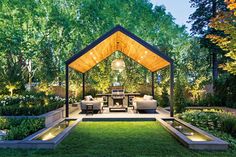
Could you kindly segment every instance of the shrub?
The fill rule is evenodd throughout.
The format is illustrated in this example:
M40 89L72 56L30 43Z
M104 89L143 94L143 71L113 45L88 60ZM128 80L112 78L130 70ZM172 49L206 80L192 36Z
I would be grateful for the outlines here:
M3 116L23 116L21 115L27 116L38 115L43 114L56 109L64 106L64 101L59 101L57 102L52 102L46 105L47 104L41 105L42 104L36 105L31 105L33 106L25 105L20 106L18 105L4 106L0 107L0 115Z
M184 86L180 81L180 79L177 79L175 86L174 95L174 108L176 113L179 113L183 111L186 105L185 91L185 87Z
M45 93L41 92L37 93L33 92L25 92L24 95L16 95L12 97L8 96L1 96L0 101L0 116L16 116L23 115L27 116L34 115L39 115L54 110L63 106L64 104L64 99L63 99L58 96L52 95L45 95Z
M210 130L206 128L201 128L203 129L208 132L209 132L214 135L214 136L219 137L223 140L227 141L230 145L229 146L234 149L236 149L236 139L229 134L227 133L221 132L223 131L214 130Z
M179 115L179 118L183 119L183 120L192 124L199 127L208 129L209 130L216 130L224 132L229 134L234 137L236 137L236 117L231 114L224 112L220 110L202 110L204 111L196 110L188 110Z
M10 140L20 140L43 128L45 127L44 124L44 119L42 118L28 119L30 118L17 118L19 119L13 118L0 118L0 129L8 130L7 131L7 135L5 138L5 139Z
M189 101L188 104L188 106L221 106L221 102L219 98L220 97L215 96L211 94L207 94L202 97L193 101Z
M169 96L167 91L165 87L162 92L162 95L160 97L160 106L162 107L166 107L170 105L169 102Z

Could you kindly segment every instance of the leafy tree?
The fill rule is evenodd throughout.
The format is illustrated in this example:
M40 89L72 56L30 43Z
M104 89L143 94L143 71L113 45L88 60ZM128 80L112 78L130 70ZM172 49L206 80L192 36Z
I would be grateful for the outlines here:
M166 107L170 105L169 96L169 95L166 88L163 88L162 94L160 100L160 106L162 107Z
M53 83L58 83L60 86L64 80L65 61L74 54L79 52L80 50L118 24L123 26L152 45L155 46L175 60L176 74L181 75L183 85L194 86L194 82L200 78L207 76L204 72L206 68L205 63L207 60L204 55L205 51L197 46L198 42L193 41L186 31L184 26L175 25L174 19L171 14L167 13L165 7L161 6L154 6L147 0L122 0L118 1L106 0L102 1L92 0L34 0L25 0L23 4L20 0L0 0L0 62L1 66L0 73L1 75L0 80L5 83L9 80L14 78L10 84L16 84L19 82L22 86L28 82L28 75L26 67L26 60L32 60L32 68L35 72L32 80L35 82L40 82L42 88L49 89L47 86ZM135 62L131 59L124 57L127 68L122 74L122 81L129 91L145 91L143 87L150 87L150 79L151 73L146 69ZM116 56L112 55L86 74L86 85L93 87L98 91L106 92L111 84L114 73L110 68L111 62ZM160 85L154 84L157 89L169 88L169 69L160 71L163 79ZM70 72L71 86L76 90L81 84L81 75ZM199 64L204 59L204 65ZM197 53L201 54L198 58ZM202 87L203 81L199 87ZM194 60L198 60L197 64ZM197 71L196 75L193 71ZM162 94L157 92L156 94Z
M180 78L178 76L175 83L174 96L174 108L176 113L179 113L183 111L186 105L185 89L185 87L183 83L182 83Z
M214 17L215 17L217 12L222 10L226 10L226 6L224 2L224 0L190 0L191 6L197 9L196 10L193 14L191 14L189 18L192 23L192 27L191 30L193 35L197 35L200 37L201 41L201 45L209 50L209 58L213 58L211 60L212 66L212 70L213 82L214 80L215 82L218 77L218 66L219 58L218 60L219 55L224 53L208 39L204 38L209 34L218 34L222 33L213 29L209 28L208 24L210 23L210 19Z
M228 8L232 11L223 12L223 11L217 14L217 16L211 20L210 26L215 29L218 30L222 31L227 35L222 36L211 34L207 36L212 42L216 44L225 51L227 52L225 56L229 58L226 62L220 66L225 70L234 75L236 75L236 36L235 32L236 28L236 3L234 0L228 0Z

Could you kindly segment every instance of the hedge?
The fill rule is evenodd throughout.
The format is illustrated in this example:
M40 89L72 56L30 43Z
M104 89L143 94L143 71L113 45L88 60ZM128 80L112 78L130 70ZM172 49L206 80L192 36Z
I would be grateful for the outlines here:
M55 102L43 105L39 104L40 105L34 104L36 105L20 105L2 106L0 108L0 116L35 116L43 114L53 110L57 109L64 106L64 101L57 101L59 102Z
M36 118L32 119L26 118L0 118L0 129L2 130L6 130L7 134L7 136L3 139L8 140L21 140L32 134L41 129L45 127L44 122L45 121L44 118Z
M233 115L232 114L221 111L211 110L205 110L201 111L197 110L188 110L179 115L179 118L183 119L183 120L192 124L199 127L208 129L209 130L215 130L227 133L236 138L236 117Z

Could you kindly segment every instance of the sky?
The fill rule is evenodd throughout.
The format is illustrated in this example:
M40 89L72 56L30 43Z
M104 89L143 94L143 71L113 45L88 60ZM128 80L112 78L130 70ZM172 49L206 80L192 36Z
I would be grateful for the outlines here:
M174 18L176 19L175 22L180 25L185 25L189 28L187 30L189 31L191 27L191 24L187 23L189 15L193 13L195 9L190 7L190 5L189 0L151 0L149 1L155 5L164 5L166 9L166 11L171 13Z

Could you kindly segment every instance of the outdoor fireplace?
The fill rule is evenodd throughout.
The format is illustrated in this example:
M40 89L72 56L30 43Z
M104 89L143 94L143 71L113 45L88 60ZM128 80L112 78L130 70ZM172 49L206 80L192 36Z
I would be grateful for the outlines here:
M123 107L123 102L125 98L125 95L124 88L119 86L113 86L112 88L112 92L111 97L113 100L113 106L116 105L122 105Z

